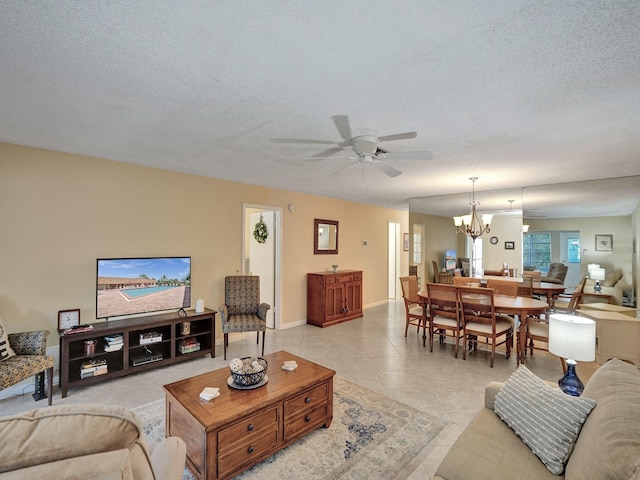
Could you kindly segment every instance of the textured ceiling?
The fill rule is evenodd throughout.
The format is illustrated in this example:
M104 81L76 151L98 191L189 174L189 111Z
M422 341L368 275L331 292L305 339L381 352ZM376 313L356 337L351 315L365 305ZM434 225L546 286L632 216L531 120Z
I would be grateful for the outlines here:
M190 173L404 209L409 198L469 192L471 175L479 177L476 191L519 189L528 186L640 175L640 4L639 0L583 1L480 0L436 1L162 1L45 1L3 0L0 5L0 141L87 155ZM404 173L392 179L370 165L353 165L330 177L351 160L332 158L312 163L302 160L329 147L325 145L273 143L272 138L300 138L342 141L331 116L348 114L354 134L386 135L417 130L417 138L382 143L390 152L432 151L432 160L389 160ZM639 198L639 183L629 193L619 190L617 196ZM609 198L610 213L630 213ZM557 192L567 189L553 188L546 191L546 201ZM335 157L352 155L349 149Z

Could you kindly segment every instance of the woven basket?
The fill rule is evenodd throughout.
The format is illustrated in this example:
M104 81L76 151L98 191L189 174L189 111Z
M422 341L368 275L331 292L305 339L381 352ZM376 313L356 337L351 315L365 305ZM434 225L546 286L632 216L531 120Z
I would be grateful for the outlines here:
M265 377L267 371L267 367L268 363L264 358L258 356L257 360L262 367L264 368L261 372L244 374L240 373L235 373L231 370L231 375L235 384L242 386L248 386L255 385L263 381ZM251 357L243 357L241 360L251 359Z

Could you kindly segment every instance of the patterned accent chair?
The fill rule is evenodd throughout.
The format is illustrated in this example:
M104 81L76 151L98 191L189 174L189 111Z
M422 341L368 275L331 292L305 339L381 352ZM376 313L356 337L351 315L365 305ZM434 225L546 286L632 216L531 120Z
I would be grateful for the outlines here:
M43 330L8 334L8 342L15 355L11 356L0 362L0 391L29 378L35 375L36 392L32 395L36 401L44 397L42 375L46 370L47 376L47 390L48 404L52 405L52 396L54 357L46 354L46 340L50 331Z
M264 349L266 326L266 318L270 305L266 303L260 303L260 276L226 276L225 281L225 304L219 306L218 310L220 314L224 339L224 360L226 356L228 344L228 334L232 332L244 332L257 331L257 344L259 344L259 332L262 331L262 355L264 355Z

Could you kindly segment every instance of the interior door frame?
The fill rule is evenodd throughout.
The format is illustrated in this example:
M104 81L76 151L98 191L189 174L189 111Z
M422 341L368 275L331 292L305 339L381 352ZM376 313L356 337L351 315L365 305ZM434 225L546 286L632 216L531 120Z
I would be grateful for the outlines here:
M401 241L401 223L389 221L388 224L388 299L397 299L401 297L399 287L400 282L399 280L400 272L402 272L401 263L401 255L400 251Z
M275 304L271 306L274 316L274 326L275 330L279 330L281 326L281 294L282 290L281 285L282 281L281 276L282 252L282 217L283 213L281 207L259 204L243 203L242 223L243 227L241 255L242 274L249 274L246 271L245 259L247 254L245 246L247 237L252 235L252 230L248 228L245 220L248 214L248 210L257 210L270 211L274 212L274 260L274 296Z

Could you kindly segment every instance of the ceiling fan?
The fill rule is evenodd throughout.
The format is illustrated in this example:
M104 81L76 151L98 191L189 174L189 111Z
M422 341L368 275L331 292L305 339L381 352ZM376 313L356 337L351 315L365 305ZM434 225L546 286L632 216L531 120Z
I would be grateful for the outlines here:
M331 174L332 177L344 169L355 164L370 164L389 176L394 177L401 174L401 171L387 164L382 160L429 160L433 158L432 152L426 151L402 152L391 152L378 146L379 142L416 138L418 132L408 132L384 136L366 135L353 136L348 115L334 115L332 118L342 138L340 142L326 140L283 138L272 138L273 143L314 144L335 145L304 160L309 161L318 161L330 158L354 160ZM357 156L335 157L333 155L348 147L352 148Z

